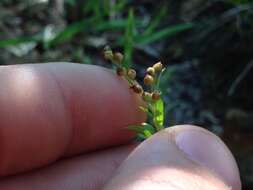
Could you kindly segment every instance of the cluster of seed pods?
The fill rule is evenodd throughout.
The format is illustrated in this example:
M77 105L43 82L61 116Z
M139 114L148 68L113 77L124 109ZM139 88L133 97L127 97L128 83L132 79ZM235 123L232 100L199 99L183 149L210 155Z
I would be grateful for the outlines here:
M110 61L116 65L117 67L116 71L117 75L123 77L127 80L129 84L131 89L136 93L142 96L143 100L146 102L156 101L160 99L160 97L161 93L159 89L155 88L156 84L159 79L159 75L162 70L163 70L163 66L161 62L155 63L152 67L148 67L146 70L146 74L143 80L143 83L147 86L149 90L144 91L144 89L136 80L136 72L134 69L125 67L123 63L124 57L120 52L115 52L115 53L108 47L107 46L104 50L104 55L105 59Z

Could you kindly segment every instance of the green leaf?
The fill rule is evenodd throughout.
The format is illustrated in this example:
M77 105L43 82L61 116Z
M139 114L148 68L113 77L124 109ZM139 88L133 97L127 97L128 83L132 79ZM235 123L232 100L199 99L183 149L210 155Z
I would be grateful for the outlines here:
M0 43L0 48L8 47L9 46L16 46L24 43L33 42L38 42L40 40L37 36L34 36L30 37L19 37L11 39L1 40Z
M127 127L129 129L138 133L139 134L145 134L144 131L148 131L152 134L156 133L155 132L155 130L153 126L147 123L143 123L140 125L131 125Z
M127 127L129 129L138 133L141 133L142 134L144 130L144 127L141 125L131 125Z
M145 137L150 138L148 137L152 136L151 132L147 130L144 130L143 132L145 136Z
M127 25L125 30L124 43L124 54L125 58L124 59L123 66L127 68L130 68L132 60L132 57L134 45L134 37L135 23L135 19L133 9L130 9L128 13Z
M126 6L128 2L128 0L123 0L119 1L115 1L114 5L110 8L113 10L110 10L115 12L115 14L122 12L126 9Z
M47 43L49 43L48 46L52 46L57 45L64 42L69 40L73 38L74 36L80 32L85 30L85 29L89 28L90 25L93 21L94 23L94 18L87 20L82 20L69 25L55 36L52 40Z
M138 45L144 45L149 44L156 41L172 36L189 29L193 28L193 23L186 23L184 24L178 24L174 26L170 26L163 29L159 31L155 31L151 34L140 36L136 36L135 40Z
M147 36L154 32L154 30L158 27L161 22L162 18L168 13L167 6L162 6L160 10L159 8L158 14L154 16L154 19L152 19L148 26L145 30L143 34L145 36Z
M153 118L155 126L156 126L158 130L159 130L163 129L164 119L164 103L162 99L160 99L154 103L154 118Z
M145 113L146 113L151 117L153 117L153 113L147 108L140 106L139 105L139 109Z
M154 128L151 124L147 123L142 123L142 125L144 128L144 130L148 130L151 134L154 134L156 132Z
M163 75L164 71L165 73L166 68L163 68L161 72L159 74L155 85L155 89L160 91L160 85L161 79Z
M142 141L148 138L146 136L142 134L138 134L137 136L137 140Z
M127 25L127 20L123 19L118 19L116 20L112 20L106 21L99 23L94 26L94 31L98 32L110 30L117 31L115 30L120 30L124 29Z

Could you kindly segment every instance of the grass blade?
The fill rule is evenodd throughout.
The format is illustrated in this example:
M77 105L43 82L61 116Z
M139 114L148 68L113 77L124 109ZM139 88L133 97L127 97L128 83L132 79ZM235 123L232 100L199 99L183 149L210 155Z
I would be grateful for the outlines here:
M124 63L123 63L125 67L129 68L131 66L133 50L134 42L134 38L133 40L134 35L135 23L135 19L133 9L130 9L128 15L127 25L126 27L124 39L124 53L125 57L124 59Z
M94 19L90 19L88 20L82 20L69 25L62 31L57 34L52 40L48 42L49 44L49 48L50 46L54 46L56 45L64 42L69 40L75 36L77 34L87 28L88 28L91 23L94 22Z
M136 132L139 133L143 134L144 128L142 125L131 125L127 127L128 129Z
M159 12L150 23L147 28L144 32L143 35L146 36L152 34L155 29L156 28L158 27L162 18L166 15L167 11L167 7L165 5L164 8L163 6Z
M157 32L153 32L152 34L148 35L139 36L135 37L135 39L136 43L140 45L144 45L149 44L162 39L168 37L175 35L179 33L190 29L193 28L194 25L191 23L188 23L184 24L179 24L174 26L170 26L161 30Z
M41 40L39 38L34 36L35 37L20 37L11 39L1 40L0 43L0 48L1 48L12 46L16 46L24 43L33 42L37 42Z

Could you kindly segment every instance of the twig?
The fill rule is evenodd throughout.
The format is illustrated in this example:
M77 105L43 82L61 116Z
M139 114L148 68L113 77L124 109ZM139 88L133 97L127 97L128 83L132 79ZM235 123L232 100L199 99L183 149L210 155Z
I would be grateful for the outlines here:
M228 94L228 96L232 96L234 93L236 89L240 83L247 75L253 67L253 59L252 62L251 60L243 70L237 77L234 81L229 89Z

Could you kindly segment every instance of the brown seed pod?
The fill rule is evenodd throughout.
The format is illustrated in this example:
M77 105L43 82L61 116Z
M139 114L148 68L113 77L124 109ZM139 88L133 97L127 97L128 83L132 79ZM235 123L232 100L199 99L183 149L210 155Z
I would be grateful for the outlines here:
M128 77L133 80L136 78L136 71L133 69L129 69L127 73Z
M144 84L147 85L152 85L154 83L154 79L151 75L147 74L144 78Z
M152 99L155 101L159 100L161 95L160 96L160 92L156 91L155 90L152 94Z
M155 64L154 63L153 67L156 73L157 72L158 72L162 70L163 68L163 64L160 62L159 62Z
M143 93L143 89L142 88L139 84L135 84L132 88L134 92L138 94L142 94Z
M155 69L152 67L148 67L147 69L147 73L152 76L156 75L155 74Z
M104 51L104 58L107 60L112 60L113 58L113 54L111 50L108 50Z
M114 52L113 58L115 62L115 63L119 64L122 63L124 57L122 53L118 52L116 52L115 54Z
M126 70L123 68L117 68L116 72L118 76L124 76L126 74Z

